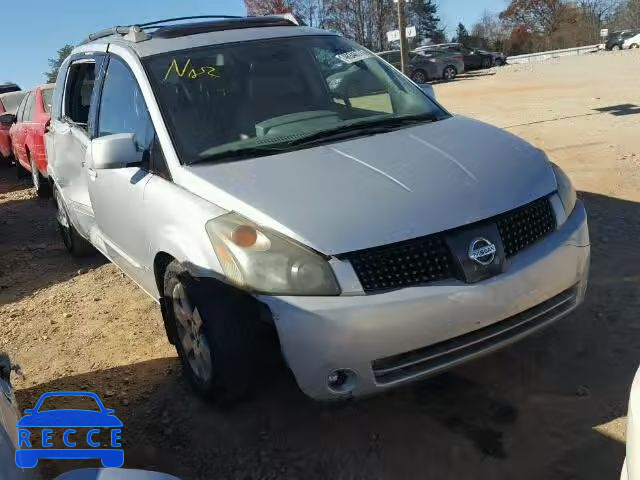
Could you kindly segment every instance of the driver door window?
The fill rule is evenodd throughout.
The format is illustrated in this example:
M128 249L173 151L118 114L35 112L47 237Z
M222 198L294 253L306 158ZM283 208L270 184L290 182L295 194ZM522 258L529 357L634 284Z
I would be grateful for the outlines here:
M112 57L109 62L106 73L100 103L98 119L97 137L122 133L132 133L137 147L139 151L149 151L153 141L155 133L144 99L136 81L131 72L119 59Z
M112 56L108 64L101 95L97 127L97 136L100 137L114 134L127 133L133 134L135 143L138 150L145 153L144 157L147 163L141 166L145 169L157 174L166 179L170 178L161 149L157 141L155 130L142 93L132 72L121 60Z

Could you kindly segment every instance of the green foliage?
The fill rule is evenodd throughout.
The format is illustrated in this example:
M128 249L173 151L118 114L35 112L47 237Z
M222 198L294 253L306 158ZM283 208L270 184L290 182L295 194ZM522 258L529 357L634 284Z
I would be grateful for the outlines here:
M437 6L434 0L414 0L406 4L407 6L407 24L416 26L417 33L417 43L430 39L432 43L439 43L443 42L445 38L443 30L439 27L440 19L437 15Z
M70 44L66 44L66 45L59 49L58 50L55 57L48 59L49 67L49 71L45 72L44 74L47 83L54 83L57 77L59 68L63 62L71 53L74 47Z
M470 37L469 33L463 23L459 23L456 30L456 41L461 44L466 45L469 43Z

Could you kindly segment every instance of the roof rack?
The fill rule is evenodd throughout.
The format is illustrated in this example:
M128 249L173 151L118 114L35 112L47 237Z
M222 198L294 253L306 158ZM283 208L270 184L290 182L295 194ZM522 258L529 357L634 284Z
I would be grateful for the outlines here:
M207 19L235 19L246 18L241 16L219 15L201 15L197 16L193 16L177 17L149 22L137 24L141 28L158 26L158 24L162 24L166 23L186 20Z
M154 36L165 38L172 38L206 32L234 29L275 26L305 26L304 22L291 13L278 15L245 17L224 15L206 15L177 17L136 24L127 26L115 26L90 34L81 44L85 44L99 39L115 35L121 35L124 39L135 43L146 40ZM178 23L186 20L211 20L206 22ZM148 34L147 30L155 30Z

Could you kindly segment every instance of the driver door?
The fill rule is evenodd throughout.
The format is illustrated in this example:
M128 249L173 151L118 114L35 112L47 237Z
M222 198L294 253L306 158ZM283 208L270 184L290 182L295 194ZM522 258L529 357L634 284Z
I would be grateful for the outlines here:
M149 171L148 163L155 140L155 131L139 86L132 72L124 61L114 55L110 55L102 84L99 106L97 111L94 137L102 137L114 134L132 133L138 150L142 153L143 162L139 165L113 169L94 169L89 150L87 160L88 170L89 194L96 221L97 229L91 234L91 241L113 261L139 283L144 283L145 273L144 267L149 245L145 219L144 194L145 187L153 176Z

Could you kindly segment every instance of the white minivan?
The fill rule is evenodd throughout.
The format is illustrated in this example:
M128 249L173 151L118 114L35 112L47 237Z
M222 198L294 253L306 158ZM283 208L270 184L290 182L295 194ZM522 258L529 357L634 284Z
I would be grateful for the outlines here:
M272 16L170 20L103 30L75 49L59 70L46 146L59 224L67 250L82 255L95 248L116 264L161 306L166 329L196 390L209 398L230 400L263 382L281 352L302 391L316 399L340 399L376 393L431 375L513 342L568 314L584 300L591 251L586 213L568 177L539 150L506 131L449 112L404 75L370 51L335 33L301 26L293 18Z

